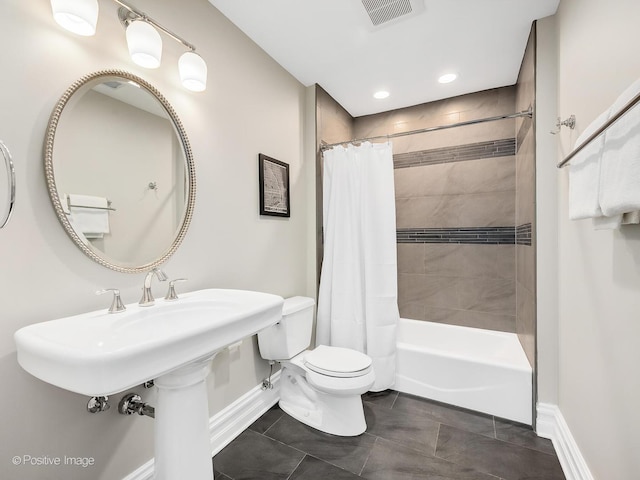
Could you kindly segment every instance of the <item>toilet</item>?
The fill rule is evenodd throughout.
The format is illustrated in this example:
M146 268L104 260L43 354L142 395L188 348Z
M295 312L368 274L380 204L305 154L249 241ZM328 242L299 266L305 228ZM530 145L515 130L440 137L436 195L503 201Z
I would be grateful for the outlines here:
M282 318L280 322L258 333L259 350L263 359L280 362L282 367L280 380L281 388L279 406L286 413L303 423L323 432L340 436L355 436L364 433L366 426L361 396L373 385L375 377L372 367L372 359L367 355L351 349L321 345L312 350L308 349L311 340L314 309L314 300L306 297L293 297L284 300Z

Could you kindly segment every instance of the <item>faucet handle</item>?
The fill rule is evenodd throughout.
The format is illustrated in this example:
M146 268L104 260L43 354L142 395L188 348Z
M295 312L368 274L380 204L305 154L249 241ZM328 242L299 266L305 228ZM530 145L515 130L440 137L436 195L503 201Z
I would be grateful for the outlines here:
M123 311L127 309L122 302L119 289L111 288L107 289L104 289L96 291L96 295L101 295L109 292L113 292L113 298L112 303L108 311L109 314L118 313Z
M171 301L179 299L176 293L174 285L178 282L184 282L188 280L187 278L177 278L179 279L174 279L169 282L169 287L166 295L165 298L166 301Z

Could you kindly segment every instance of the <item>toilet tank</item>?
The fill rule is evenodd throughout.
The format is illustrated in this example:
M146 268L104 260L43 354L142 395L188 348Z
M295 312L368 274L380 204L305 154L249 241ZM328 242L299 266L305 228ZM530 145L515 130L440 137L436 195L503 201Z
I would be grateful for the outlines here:
M282 318L279 323L265 329L258 333L258 341L261 357L268 360L284 360L292 358L309 347L311 341L314 309L314 302L312 298L298 296L284 299Z

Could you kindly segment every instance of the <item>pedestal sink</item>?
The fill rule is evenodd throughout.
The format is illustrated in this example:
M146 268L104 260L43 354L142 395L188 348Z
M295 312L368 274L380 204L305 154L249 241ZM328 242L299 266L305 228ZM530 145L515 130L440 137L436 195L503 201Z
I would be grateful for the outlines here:
M213 480L209 431L209 416L205 380L210 368L210 360L224 347L278 322L281 317L283 298L275 295L241 290L207 289L181 295L177 301L168 302L159 299L153 307L141 307L136 304L127 305L127 311L108 315L107 309L31 325L15 332L18 362L27 372L44 381L70 391L90 396L105 396L121 392L152 379L158 388L155 434L155 480L172 480L182 478L192 480Z

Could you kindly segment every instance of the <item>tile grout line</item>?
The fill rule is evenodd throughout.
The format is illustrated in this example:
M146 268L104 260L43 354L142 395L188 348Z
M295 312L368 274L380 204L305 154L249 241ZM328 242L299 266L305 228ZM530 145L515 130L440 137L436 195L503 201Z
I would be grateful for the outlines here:
M468 431L461 428L448 425L450 427L473 435L482 436L496 442L520 449L533 451L540 454L546 454L546 453L539 450L533 449L529 447L512 442L508 440L504 440L497 438L494 439L486 435ZM503 477L485 470L476 470L475 466L468 467L470 466L460 463L457 460L445 458L441 456L435 455L439 459L464 467L471 468L476 471L485 475L489 476L494 477L498 480L508 480ZM547 455L554 456L551 454L547 454ZM510 480L514 477L510 477Z
M515 442L508 439L504 439L497 437L497 425L496 418L494 415L494 431L495 439L499 441L513 445L517 447L525 448L543 454L557 457L557 453L554 447L554 453L551 453L545 450L542 450L533 446L526 444ZM536 436L536 438L540 438L535 431L531 430Z
M493 190L484 192L456 193L449 193L433 194L406 196L395 196L396 200L401 199L423 198L436 197L466 196L484 195L498 193L509 193L517 191L515 188L510 188L508 189Z
M510 445L517 448L529 450L540 454L557 457L557 453L550 453L531 446L511 441L511 440L499 438L497 436L497 432L495 429L495 417L493 417L494 421L494 433L495 437L491 437L485 434L480 433L468 430L459 426L457 426L446 424L448 427L472 434L473 435L483 436L504 444Z
M496 440L508 444L513 445L513 446L526 449L542 454L555 457L557 458L557 452L555 452L555 447L553 453L536 448L532 446L514 442L510 440L498 438L496 435Z
M297 447L285 442L269 436L265 434L269 430L279 421L287 414L284 414L274 422L264 433L254 432L255 433L262 436L267 439L288 447L303 454L303 458L302 459L287 478L287 480L290 478L302 462L306 457L311 457L345 471L352 473L351 471L331 461L318 457L307 452ZM365 432L364 435L368 435L374 438L374 446L378 438L379 437L369 434ZM360 471L362 472L371 453L370 451Z
M294 473L308 455L306 452L305 454L300 461L295 467L289 475L288 475L286 480L289 480Z
M331 461L321 458L315 455L309 453L303 452L307 456L315 459L323 463L325 463L341 470L350 473L354 475L358 475L352 471ZM373 436L377 439L378 437ZM290 448L294 448L296 447L292 447ZM374 443L375 445L375 440ZM365 463L366 465L366 460ZM363 467L364 469L364 464Z
M268 438L272 438L265 434L270 430L270 429L282 419L285 413L283 411L283 415L282 415L277 419L263 432L260 434Z
M397 400L399 396L399 392L396 391L395 397L391 405L390 409L394 409L392 408L394 407Z
M376 436L373 444L360 470L358 474L359 478L362 474L365 468L372 453L372 452L376 445L380 437Z
M438 429L435 441L433 453L433 456L437 458L436 454L439 437L442 424L440 421L438 424Z
M309 455L308 453L294 446L272 437L266 434L270 429L284 417L284 414L279 418L267 429L263 433L253 431L253 432L279 444L286 446L301 453L305 456Z

